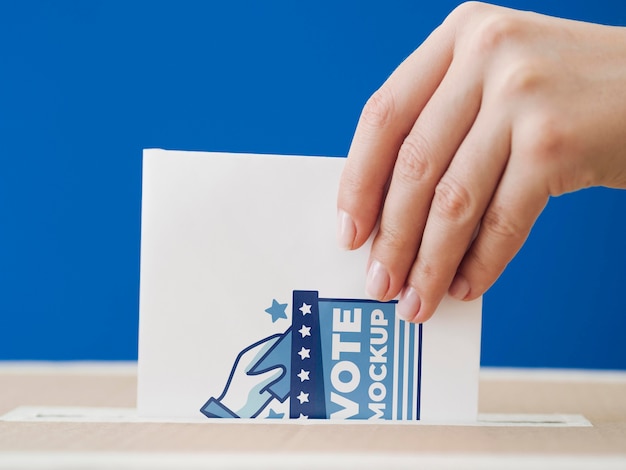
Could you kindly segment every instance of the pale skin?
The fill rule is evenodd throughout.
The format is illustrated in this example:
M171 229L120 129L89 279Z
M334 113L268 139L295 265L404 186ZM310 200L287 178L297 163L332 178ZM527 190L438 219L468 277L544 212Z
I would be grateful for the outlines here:
M366 290L371 297L384 301L398 298L397 314L410 322L428 321L446 293L460 300L475 300L493 284L524 243L532 227L550 197L594 186L626 189L626 28L584 23L472 2L458 6L419 48L406 59L366 103L358 123L340 183L338 198L338 241L346 249L358 249L375 233L367 269Z

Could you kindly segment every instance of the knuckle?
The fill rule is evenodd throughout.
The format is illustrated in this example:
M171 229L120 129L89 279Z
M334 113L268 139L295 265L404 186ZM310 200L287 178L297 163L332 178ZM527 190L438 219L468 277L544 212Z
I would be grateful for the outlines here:
M355 221L372 221L372 225L377 218L384 195L385 190L384 185L372 180L346 164L342 173L339 188L337 202L337 206L349 213L353 217Z
M376 249L385 251L388 253L404 253L411 242L411 240L408 233L397 227L386 224L381 224L381 227L378 233L376 241Z
M444 178L436 185L433 201L433 205L446 219L454 221L460 221L465 219L472 214L473 200L470 192L467 188L450 178Z
M392 93L388 87L383 86L374 93L367 101L362 111L361 117L361 121L372 128L377 129L385 128L393 119L395 109L394 98Z
M547 82L549 74L549 69L543 61L526 57L519 57L507 66L502 73L500 91L501 95L501 99L506 101L513 100L524 100L542 90Z
M571 142L574 137L567 127L567 119L558 116L554 110L536 110L531 114L526 115L520 125L519 135L514 139L520 144L516 151L522 158L526 159L528 165L547 183L549 194L558 195L568 191L573 183L569 169L573 166L565 160L571 162L575 152Z
M517 143L515 152L527 160L529 167L537 169L536 174L543 178L549 194L555 196L570 192L579 189L596 185L601 179L598 168L593 161L585 158L585 149L584 134L580 133L576 125L563 109L553 106L544 105L525 116L520 124L519 136L514 137Z
M491 55L500 49L513 41L517 41L524 30L524 25L519 17L503 11L497 11L486 15L477 23L470 40L472 52L479 54L480 56Z
M534 163L542 165L548 164L558 157L566 152L566 146L569 139L565 124L566 120L558 118L553 112L547 111L535 112L528 120L526 125L527 145L526 151L534 161Z
M410 183L414 183L422 181L428 177L430 173L432 150L426 139L416 132L412 132L405 139L400 148L395 168L395 175L400 177L404 181Z
M526 233L524 229L502 208L495 208L487 211L484 216L481 223L481 230L484 230L501 238L517 240L524 238Z
M433 280L440 279L442 274L441 270L438 265L430 260L426 259L424 256L420 256L417 263L416 270L419 274L420 280L428 282L433 282Z
M362 177L353 169L351 165L346 164L341 174L340 184L340 188L345 192L351 193L358 192L362 185Z
M374 192L377 193L379 189L373 184L368 184L363 174L356 169L355 169L350 165L346 165L341 175L339 196L354 196L357 200Z
M454 8L449 17L449 18L453 20L457 20L462 22L466 21L468 17L472 17L483 12L488 5L484 3L477 1L465 1Z

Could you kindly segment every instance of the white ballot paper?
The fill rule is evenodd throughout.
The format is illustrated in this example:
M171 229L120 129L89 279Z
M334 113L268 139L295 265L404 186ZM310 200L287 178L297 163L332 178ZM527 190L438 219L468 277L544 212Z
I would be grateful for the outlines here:
M144 151L141 258L140 321L138 378L138 413L145 417L202 418L344 419L457 422L476 421L480 349L481 301L461 302L446 297L432 319L421 326L403 321L395 315L396 302L373 302L364 292L368 246L350 253L339 249L336 240L336 196L344 158L189 152L152 149Z

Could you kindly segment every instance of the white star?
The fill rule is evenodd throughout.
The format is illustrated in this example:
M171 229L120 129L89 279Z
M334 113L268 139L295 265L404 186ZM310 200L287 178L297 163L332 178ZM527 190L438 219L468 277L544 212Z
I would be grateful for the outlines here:
M310 358L310 349L309 349L302 347L300 351L296 354L300 355L301 359L302 360L304 360L306 358Z
M301 405L302 404L306 402L309 402L309 394L302 391L301 391L299 395L296 397L299 401Z
M303 325L302 325L301 329L297 331L301 334L302 339L303 338L306 336L311 336L310 332L311 328L311 327Z
M301 413L300 414L298 419L308 419L308 416Z
M310 380L309 376L310 372L311 371L306 371L302 369L301 370L299 374L297 374L297 377L299 377L301 381L302 382L306 380Z
M307 305L307 304L303 302L302 306L299 309L302 313L303 316L307 314L311 314L311 305Z

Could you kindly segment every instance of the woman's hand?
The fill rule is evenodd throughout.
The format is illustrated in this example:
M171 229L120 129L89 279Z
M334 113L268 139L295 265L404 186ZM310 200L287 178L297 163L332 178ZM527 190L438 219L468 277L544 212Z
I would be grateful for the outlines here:
M486 292L520 248L549 197L596 185L626 188L626 29L571 21L477 3L467 3L459 6L397 70L367 102L361 115L342 177L338 199L338 240L347 250L360 247L380 223L371 249L366 286L369 296L387 301L399 295L398 314L407 320L421 322L430 318L446 292L458 299L471 300Z

